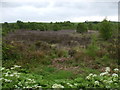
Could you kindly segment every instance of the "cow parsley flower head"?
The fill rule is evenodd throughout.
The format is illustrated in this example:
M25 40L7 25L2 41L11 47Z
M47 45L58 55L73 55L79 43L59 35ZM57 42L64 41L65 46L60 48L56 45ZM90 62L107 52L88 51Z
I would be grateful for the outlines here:
M76 86L79 84L75 83L73 84Z
M7 82L12 82L12 80L6 79L4 79L6 83Z
M106 67L105 71L108 72L110 72L110 67Z
M89 80L90 80L90 76L87 76L86 79Z
M115 68L114 71L118 72L120 70L117 68Z
M108 82L106 81L108 80L103 80L104 83Z
M109 74L108 73L108 72L104 72L99 75L102 76Z
M92 76L93 74L94 73L90 73L89 76Z
M65 87L60 84L53 84L52 88L63 88Z
M96 77L98 75L94 74L93 77Z
M2 70L6 70L5 69L4 67L0 67L1 72Z
M112 77L118 77L118 74L114 73L113 72Z
M67 83L68 86L73 87L73 85L69 83Z
M18 68L22 66L14 65L15 68Z
M111 80L107 82L110 84L114 82Z
M99 81L95 81L94 83L95 85L99 85Z
M106 86L106 88L112 88L110 86Z

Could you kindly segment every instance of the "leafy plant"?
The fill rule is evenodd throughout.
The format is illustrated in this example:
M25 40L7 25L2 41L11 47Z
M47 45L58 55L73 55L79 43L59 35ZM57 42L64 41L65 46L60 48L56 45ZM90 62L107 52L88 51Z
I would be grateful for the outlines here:
M78 34L79 33L87 32L87 28L85 24L83 23L79 23L76 30L77 30Z
M94 35L93 34L91 44L89 45L86 51L86 52L89 56L96 57L97 53L97 52L99 49L99 48L97 44L97 37Z
M0 77L0 81L4 82L2 84L2 89L6 89L15 88L19 89L20 88L24 89L35 88L35 89L42 88L120 88L119 85L119 78L120 80L119 76L118 78L119 70L118 68L113 69L113 70L108 67L105 68L105 72L103 72L99 74L95 74L91 73L87 76L85 78L81 77L78 77L72 80L66 79L64 78L68 78L66 77L70 76L70 73L64 72L59 72L58 76L57 78L51 75L49 75L49 78L44 79L44 76L40 75L33 74L29 73L20 72L22 68L21 66L15 65L14 66L9 69L8 69L4 67L0 68L0 71L4 72L2 73L2 77ZM55 79L50 80L51 77ZM60 77L64 77L63 79Z
M106 20L105 18L101 23L100 27L100 31L101 37L105 40L107 40L111 38L113 33L112 23L111 22Z

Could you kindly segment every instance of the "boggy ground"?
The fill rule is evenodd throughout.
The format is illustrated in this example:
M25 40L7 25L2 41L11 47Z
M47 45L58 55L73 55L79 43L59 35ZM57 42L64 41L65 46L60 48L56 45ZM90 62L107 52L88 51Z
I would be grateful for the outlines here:
M17 30L17 31L9 33L7 36L3 37L3 51L4 49L3 56L4 60L3 62L3 66L8 67L10 67L15 64L19 65L23 67L32 73L41 74L45 76L47 78L50 76L54 78L69 78L73 78L78 76L81 75L83 76L93 72L99 73L99 71L103 71L104 67L109 67L113 68L117 66L117 60L113 58L110 58L109 55L114 55L113 52L115 53L114 47L112 51L110 48L112 43L99 41L101 39L97 36L100 34L97 32L89 32L82 34L76 33L75 30L71 30L51 31L44 31L24 30ZM98 40L93 40L92 36L94 35L95 34L97 38L99 38ZM62 74L59 77L58 74Z

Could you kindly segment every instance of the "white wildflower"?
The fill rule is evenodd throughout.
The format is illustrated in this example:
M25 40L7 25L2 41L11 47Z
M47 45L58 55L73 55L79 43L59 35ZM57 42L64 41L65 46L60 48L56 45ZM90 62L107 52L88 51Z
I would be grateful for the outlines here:
M73 85L69 83L67 83L68 86L73 87Z
M105 72L110 72L110 67L106 67Z
M79 84L75 83L73 84L76 86Z
M6 83L7 82L12 82L12 80L4 79Z
M92 76L94 74L90 73L89 76Z
M96 77L98 75L94 74L93 73L93 77Z
M3 66L0 70L3 71L1 70L5 70L5 68Z
M16 69L13 67L9 68L12 69Z
M114 73L113 72L112 77L118 77L118 74Z
M119 80L117 78L113 78L113 82L114 80L115 82Z
M6 71L11 71L8 69L6 69Z
M120 70L117 68L115 68L114 71L118 72Z
M22 66L14 65L15 68L18 68Z
M8 75L11 77L12 77L15 75L13 74Z
M52 88L63 88L65 87L60 84L53 84Z
M86 79L89 80L90 80L90 76L87 76Z
M94 83L95 85L99 85L99 81L95 81Z
M112 88L110 86L106 86L106 88Z
M29 86L26 86L28 87L24 87L27 88L33 88Z
M106 72L104 72L99 75L101 76L108 75L110 73Z
M36 88L41 88L41 86L36 86Z
M4 78L0 78L0 82L2 79Z
M108 80L103 80L104 83L108 82L106 81Z
M20 82L17 84L20 86L22 86L22 83Z
M16 84L15 86L14 84L15 88L19 88Z
M15 75L20 75L20 73L16 72L12 73Z
M118 85L118 83L113 83L116 85Z
M107 82L110 84L114 82L111 80Z
M8 73L4 73L6 77L10 75Z

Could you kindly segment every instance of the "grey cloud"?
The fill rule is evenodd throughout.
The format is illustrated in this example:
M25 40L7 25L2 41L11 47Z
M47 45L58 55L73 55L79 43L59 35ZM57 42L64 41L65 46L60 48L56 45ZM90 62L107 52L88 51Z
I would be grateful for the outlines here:
M71 1L73 2L63 1L58 1L58 0L54 2L41 1L39 2L19 2L21 3L15 2L3 2L2 5L3 9L4 7L3 16L3 21L14 21L18 20L29 21L61 21L68 20L72 18L88 17L91 16L116 16L118 11L117 12L118 4L115 2L97 2L77 2ZM33 8L31 8L27 7L27 9L26 6L29 6Z
M54 7L60 7L73 8L79 8L77 9L81 8L85 8L85 6L88 7L85 5L89 3L83 2L70 2L66 1L68 2L56 2L54 3Z
M76 12L77 14L81 16L82 15L100 15L104 16L113 15L117 15L118 3L116 2L88 2L90 3L86 2L55 2L53 7L58 8L58 10L63 9L64 11L64 13L70 13L71 11L71 14Z
M105 16L113 15L117 15L118 9L118 3L116 2L104 2L100 3L93 3L89 6L91 6L90 9L90 10L94 10L93 11L97 13L95 14L98 14L102 16L103 16L107 15Z
M25 6L30 6L38 8L43 8L48 6L49 4L49 2L40 2L42 3L38 2L22 2L24 3L18 2L2 2L2 7L5 8L13 8Z

